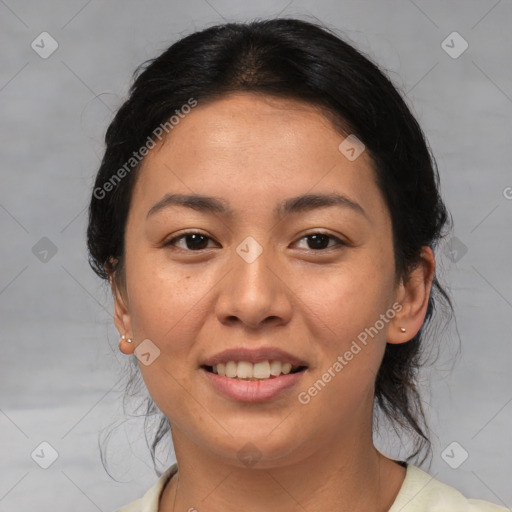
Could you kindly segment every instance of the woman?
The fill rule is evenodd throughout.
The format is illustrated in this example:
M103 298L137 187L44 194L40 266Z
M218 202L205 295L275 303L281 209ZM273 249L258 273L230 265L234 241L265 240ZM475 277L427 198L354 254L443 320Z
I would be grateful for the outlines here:
M181 39L143 69L106 133L106 149L91 198L88 242L93 269L112 286L121 352L135 355L147 389L165 418L155 444L169 426L177 460L142 498L122 508L122 512L317 510L364 511L497 511L506 509L480 500L468 499L408 462L390 459L375 448L373 441L374 407L416 440L411 458L429 453L429 442L416 382L425 330L438 300L451 301L436 279L433 251L449 218L438 190L438 175L421 130L395 88L376 66L347 43L321 27L291 18L212 27Z

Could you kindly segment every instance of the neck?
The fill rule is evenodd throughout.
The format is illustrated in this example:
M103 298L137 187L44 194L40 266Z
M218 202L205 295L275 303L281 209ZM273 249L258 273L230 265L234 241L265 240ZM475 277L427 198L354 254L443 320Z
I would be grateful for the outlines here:
M392 505L405 477L405 468L385 457L376 450L370 437L354 433L343 440L327 440L307 457L288 458L287 462L267 462L263 468L262 460L250 467L240 467L240 462L230 462L215 454L202 450L178 430L173 428L173 439L179 470L166 487L162 495L159 512L174 512L196 510L203 512L223 511L227 512L243 510L249 512L259 512L263 510L278 510L282 512L305 510L312 512L329 510L357 512L364 511L386 512Z

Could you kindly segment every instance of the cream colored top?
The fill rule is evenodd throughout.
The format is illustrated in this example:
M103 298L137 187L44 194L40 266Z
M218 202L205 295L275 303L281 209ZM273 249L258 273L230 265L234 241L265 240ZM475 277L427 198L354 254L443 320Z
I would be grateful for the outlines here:
M511 510L486 501L465 498L459 491L433 478L427 473L415 466L408 464L404 481L392 506L388 512L511 512ZM177 463L173 465L165 471L154 485L140 498L120 508L115 512L159 512L158 507L160 496L167 482L177 472Z

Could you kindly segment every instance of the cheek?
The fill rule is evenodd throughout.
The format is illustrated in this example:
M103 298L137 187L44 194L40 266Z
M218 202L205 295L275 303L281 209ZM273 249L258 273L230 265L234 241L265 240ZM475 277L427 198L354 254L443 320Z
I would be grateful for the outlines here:
M359 409L372 408L375 378L383 356L386 344L386 334L389 323L394 316L390 294L393 278L390 265L384 265L371 258L360 257L356 263L334 273L314 287L304 288L301 297L310 312L305 317L309 322L308 329L313 337L312 343L316 344L319 356L299 399L300 405L305 404L311 416L316 417L325 414L325 406L329 407L334 424L338 429Z
M190 368L197 363L193 358L193 345L198 336L207 305L205 298L209 289L208 280L195 276L193 271L181 272L175 269L171 271L168 264L157 264L153 258L151 265L140 264L144 259L138 258L138 265L126 266L128 291L133 333L136 343L149 338L160 350L159 356L148 366L139 362L140 371L149 393L156 404L172 422L179 423L179 419L186 415L190 407L190 395L183 390L193 389Z
M300 299L306 306L305 311L311 311L304 316L311 322L310 328L312 332L317 332L319 339L326 339L331 341L330 345L341 349L361 332L375 323L391 306L391 300L393 288L393 279L392 262L361 254L322 275L316 275L314 279L309 279L309 276L299 278L298 287Z
M206 303L205 298L209 290L208 279L194 271L171 268L168 262L159 262L154 259L146 258L152 264L144 264L145 258L140 256L131 267L127 261L127 283L131 317L134 336L137 340L148 338L155 342L163 351L175 353L184 350L188 347L189 341L194 334L194 327Z

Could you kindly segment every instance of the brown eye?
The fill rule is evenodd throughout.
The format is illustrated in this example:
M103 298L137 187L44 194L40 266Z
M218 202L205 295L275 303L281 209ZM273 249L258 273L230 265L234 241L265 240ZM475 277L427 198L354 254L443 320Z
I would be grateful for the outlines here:
M177 241L184 240L185 247L182 246L181 248L192 251L197 251L208 248L207 247L208 240L211 240L211 238L201 233L197 232L188 232L181 235L172 239L165 244L166 247L170 245L175 246Z
M307 239L307 249L314 250L314 251L328 249L337 246L342 246L347 245L337 237L324 233L312 233L301 238L301 240ZM329 241L332 240L336 242L329 246Z

